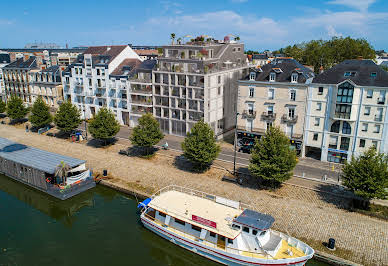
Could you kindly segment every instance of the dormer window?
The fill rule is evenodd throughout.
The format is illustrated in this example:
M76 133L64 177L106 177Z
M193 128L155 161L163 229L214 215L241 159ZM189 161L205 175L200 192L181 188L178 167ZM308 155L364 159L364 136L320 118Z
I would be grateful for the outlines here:
M377 76L377 72L371 72L370 77L374 77L373 78Z
M296 73L292 73L291 78L291 82L293 83L297 83L298 79L298 74Z
M251 72L250 75L250 80L255 80L256 76L256 73L255 72Z
M356 72L345 72L344 77L354 77L356 74Z
M276 73L272 72L271 72L269 77L269 81L274 82L276 78Z

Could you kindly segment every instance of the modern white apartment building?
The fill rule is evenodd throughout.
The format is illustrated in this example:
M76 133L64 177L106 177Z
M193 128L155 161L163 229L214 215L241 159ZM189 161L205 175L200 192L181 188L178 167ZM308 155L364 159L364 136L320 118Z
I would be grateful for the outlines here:
M323 161L342 162L353 155L357 156L373 145L382 153L388 153L388 116L387 112L388 72L384 71L371 60L347 60L316 76L308 88L307 107L304 137L304 145L305 153L309 156L316 156Z
M0 51L0 99L4 101L5 101L5 88L3 71L3 67L4 67L10 63L10 58L9 54L4 52Z
M248 66L243 44L232 41L227 37L222 41L216 41L212 39L206 40L202 37L198 37L189 42L163 46L163 56L158 57L158 64L153 73L153 113L159 122L163 131L168 134L179 135L185 135L198 120L202 119L209 124L218 136L235 127L235 123L237 92L237 80L246 75Z
M253 145L255 138L260 138L270 126L278 126L290 139L291 143L299 153L301 152L306 109L307 89L314 76L313 72L295 60L290 58L278 58L269 63L259 68L251 68L248 75L243 79L238 82L238 96L237 107L239 115L237 124L238 134L238 145L245 148L250 149Z
M102 107L109 107L115 114L118 121L122 124L130 125L131 96L130 92L131 86L129 79L135 77L134 69L142 64L141 58L127 45L121 45L119 46L103 46L89 47L83 54L78 56L77 60L68 67L63 74L62 83L63 83L65 99L70 99L82 112L84 118L92 118L98 111ZM150 82L147 83L150 87Z
M34 102L38 97L42 97L43 101L50 107L53 112L57 109L60 103L63 102L63 87L61 81L61 71L59 66L53 66L43 70L32 70L29 72L30 90L32 97L32 102Z

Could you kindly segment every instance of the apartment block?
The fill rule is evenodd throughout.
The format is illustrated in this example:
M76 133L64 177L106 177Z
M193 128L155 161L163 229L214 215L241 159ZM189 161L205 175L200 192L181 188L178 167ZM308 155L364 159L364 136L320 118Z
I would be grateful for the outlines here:
M266 130L272 126L278 126L290 138L291 144L300 154L302 147L306 107L307 89L314 76L313 72L295 60L290 58L278 58L261 67L251 68L247 76L246 76L238 82L238 95L237 108L239 113L237 122L238 138L238 146L252 146L255 139L265 135Z
M212 39L205 40L202 36L185 43L180 43L163 46L163 56L159 56L157 66L153 73L153 114L159 122L163 131L168 134L185 136L195 123L202 119L211 126L215 133L220 136L225 132L235 127L236 102L237 98L237 80L246 75L248 66L243 44L234 41L227 37L222 41L216 41Z
M4 52L0 51L0 99L4 101L5 101L5 87L4 80L3 67L4 67L10 63L10 58L9 54Z
M50 107L52 112L55 112L59 106L59 104L63 102L63 88L61 80L61 71L59 66L53 66L43 70L34 69L29 72L30 90L32 98L33 103L38 97L42 97L43 101Z
M387 104L388 82L388 73L384 71L371 60L347 60L316 76L309 86L307 96L307 107L304 138L304 148L306 156L315 156L323 161L336 162L340 163L350 159L352 155L357 156L372 146L376 147L379 152L388 153L388 125Z

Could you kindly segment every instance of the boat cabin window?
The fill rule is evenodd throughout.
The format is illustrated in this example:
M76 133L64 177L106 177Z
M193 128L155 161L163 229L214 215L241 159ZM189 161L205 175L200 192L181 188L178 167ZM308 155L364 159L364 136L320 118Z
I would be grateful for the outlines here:
M228 242L227 240L228 244L233 244L233 240L228 238Z
M181 220L175 218L175 222L184 226L185 226L185 222Z
M253 228L252 233L253 235L257 235L258 231L254 229Z
M238 230L240 230L242 228L238 225L234 224L232 224L232 228Z
M260 236L264 236L266 233L266 231L262 231L260 234Z
M166 217L166 214L162 212L159 212L159 215L163 217Z
M216 233L212 232L210 232L210 236L212 237L216 237Z
M249 228L247 227L243 227L243 231L249 233Z
M197 226L193 225L191 225L191 228L194 230L201 232L201 228Z

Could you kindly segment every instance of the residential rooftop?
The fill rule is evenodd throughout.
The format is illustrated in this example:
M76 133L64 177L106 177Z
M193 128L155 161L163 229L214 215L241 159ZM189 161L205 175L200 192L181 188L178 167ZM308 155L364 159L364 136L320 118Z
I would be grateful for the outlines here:
M32 56L25 60L23 59L25 58L20 58L16 60L4 67L4 69L8 69L19 68L17 69L23 68L27 69L36 68L37 66L36 57Z

